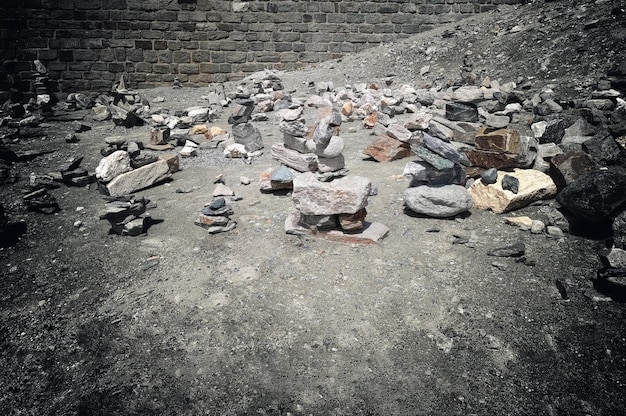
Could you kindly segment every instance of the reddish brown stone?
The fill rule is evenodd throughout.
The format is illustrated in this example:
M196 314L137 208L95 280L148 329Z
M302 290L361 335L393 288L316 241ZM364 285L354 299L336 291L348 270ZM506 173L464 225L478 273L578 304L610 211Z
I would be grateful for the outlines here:
M364 120L364 127L369 128L373 128L376 124L378 121L378 113L374 112L368 115Z
M484 128L477 130L475 141L476 149L493 152L510 153L520 154L521 149L520 133L518 130L508 129L501 129L489 132Z
M508 168L517 167L518 163L519 155L511 153L504 153L480 150L468 150L466 154L472 165L487 168L503 169Z
M356 231L363 229L364 224L367 213L366 209L362 207L362 209L353 214L339 214L338 216L341 228L345 231L351 232Z
M151 138L150 143L156 145L160 145L167 144L170 138L170 132L169 128L153 128L151 131Z
M387 162L403 158L409 156L411 153L410 145L406 143L386 135L381 135L370 145L363 150L363 153L374 158L376 160L380 162Z

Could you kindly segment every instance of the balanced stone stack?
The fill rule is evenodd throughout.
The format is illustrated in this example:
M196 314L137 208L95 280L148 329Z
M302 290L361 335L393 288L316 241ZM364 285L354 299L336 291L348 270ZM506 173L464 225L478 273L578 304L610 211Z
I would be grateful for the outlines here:
M334 177L346 174L345 160L342 154L344 147L344 141L338 134L342 120L340 112L330 107L324 107L319 110L318 121L314 127L310 128L306 126L302 118L289 119L283 118L278 126L283 133L283 143L273 145L271 151L272 157L287 166L299 172L317 172L326 177Z
M467 211L473 206L472 199L464 186L466 181L466 173L463 165L468 165L467 159L449 143L423 132L423 139L422 144L413 146L413 150L419 159L408 163L405 167L403 175L411 180L409 187L403 194L405 204L410 210L418 214L439 218L451 217Z
M136 236L146 233L148 229L154 222L150 216L144 216L147 206L155 207L155 204L150 205L150 201L143 198L137 199L131 196L127 197L115 198L110 198L105 207L100 213L99 218L108 220L111 226L110 232L120 235L129 236Z
M352 175L336 178L330 181L320 181L313 172L305 172L296 176L293 181L293 199L296 211L286 218L285 225L287 234L310 235L337 241L360 243L379 243L388 232L388 228L382 224L364 221L367 213L365 208L372 190L372 185L370 180L366 178Z
M209 234L214 234L233 230L236 226L236 221L230 218L234 211L231 205L227 204L224 197L216 197L208 204L203 208L200 217L195 222L195 224L206 229Z

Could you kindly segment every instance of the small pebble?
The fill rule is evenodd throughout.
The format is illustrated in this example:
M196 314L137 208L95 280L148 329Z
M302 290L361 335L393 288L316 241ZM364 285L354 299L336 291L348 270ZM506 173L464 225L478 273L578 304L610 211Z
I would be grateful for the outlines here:
M79 221L75 221L73 225L75 228L79 228L83 225L82 221L78 220Z

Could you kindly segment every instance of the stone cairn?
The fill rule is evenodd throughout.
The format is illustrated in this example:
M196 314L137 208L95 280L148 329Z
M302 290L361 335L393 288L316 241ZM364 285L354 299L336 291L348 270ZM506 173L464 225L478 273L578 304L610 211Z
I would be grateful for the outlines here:
M261 176L261 191L293 188L292 195L296 211L287 217L285 227L287 233L301 235L315 235L334 240L370 243L377 243L389 232L385 225L365 221L368 198L372 192L372 185L369 179L348 174L342 153L344 149L344 141L338 134L342 120L340 112L329 107L322 107L318 110L317 123L311 128L307 127L302 117L303 110L301 106L279 110L280 129L283 134L283 143L272 145L271 156L282 164L280 168L264 172ZM288 168L296 173L292 175Z

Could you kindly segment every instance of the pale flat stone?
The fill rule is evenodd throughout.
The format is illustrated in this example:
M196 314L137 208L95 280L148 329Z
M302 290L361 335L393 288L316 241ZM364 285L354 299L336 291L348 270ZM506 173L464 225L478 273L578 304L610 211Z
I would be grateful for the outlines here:
M315 171L318 169L318 157L312 153L301 153L291 149L286 148L283 144L274 144L271 149L271 157L286 165L300 172Z
M159 160L155 162L115 177L107 186L110 196L120 196L130 194L135 191L149 187L171 176L170 167L165 160Z
M518 217L505 217L504 219L506 223L512 225L520 227L520 228L529 229L533 226L533 221L530 217L526 216L520 216Z
M132 170L130 163L130 157L127 151L119 150L108 156L103 158L95 170L95 174L97 178L104 182L108 182L110 181L119 175Z
M292 196L295 206L302 214L311 215L353 214L366 206L368 201L372 185L370 180L363 177L351 175L335 179L329 182L321 182L317 180L315 175L309 171L295 177L293 183L294 187Z
M298 235L305 235L324 239L332 241L342 242L356 244L377 244L381 242L384 237L388 234L389 228L381 223L373 222L363 222L363 228L358 232L351 232L349 233L338 230L323 231L310 229L299 225L301 214L296 211L287 217L285 221L285 230L287 234Z
M507 172L499 171L496 184L484 185L480 179L474 182L468 190L474 202L474 207L481 209L490 209L495 213L502 213L521 208L539 200L550 198L556 195L557 189L556 185L550 177L542 172L530 169L514 169L514 172ZM506 175L513 176L519 180L519 189L517 194L514 194L510 191L502 189L502 178Z

